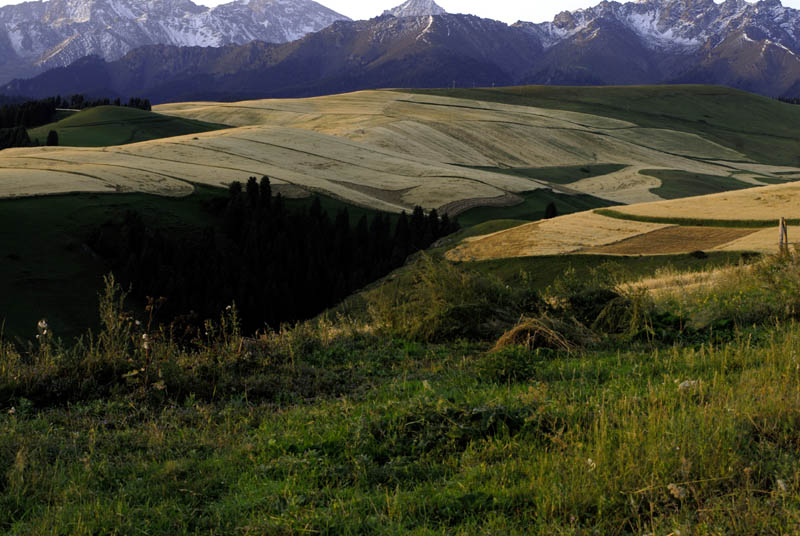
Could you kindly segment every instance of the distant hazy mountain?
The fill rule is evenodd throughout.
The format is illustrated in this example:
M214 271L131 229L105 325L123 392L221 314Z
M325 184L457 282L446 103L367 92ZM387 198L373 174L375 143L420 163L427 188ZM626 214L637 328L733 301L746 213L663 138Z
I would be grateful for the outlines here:
M643 84L689 82L727 85L774 96L800 94L800 11L783 7L778 0L766 0L751 4L742 0L727 0L719 5L712 0L642 0L632 3L603 2L593 8L558 14L554 21L540 24L520 22L512 26L474 16L428 13L439 6L429 0L412 0L371 21L339 22L295 42L279 46L261 43L213 48L162 46L139 48L114 63L95 58L84 59L69 68L54 70L31 80L17 80L1 89L0 93L37 96L82 92L124 96L143 95L157 101L197 98L226 98L276 96L303 96L376 87L415 87L523 84ZM421 16L404 16L417 9L429 12Z
M219 46L231 44L242 44L256 40L278 43L293 41L307 34L324 28L335 21L348 18L310 0L237 0L211 9L197 5L189 0L50 0L45 2L31 2L0 7L0 82L27 75L49 68L69 65L74 61L89 55L96 55L109 60L119 59L132 49L151 44L167 44L181 46Z

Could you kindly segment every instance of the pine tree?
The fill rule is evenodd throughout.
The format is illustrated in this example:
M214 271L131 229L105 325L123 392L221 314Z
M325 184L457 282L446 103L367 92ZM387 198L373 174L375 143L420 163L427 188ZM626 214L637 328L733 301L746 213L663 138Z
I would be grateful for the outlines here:
M225 232L230 238L236 241L241 240L241 233L243 229L245 213L245 204L243 199L242 186L241 182L235 181L229 186L229 200L225 215Z
M248 180L246 187L246 191L247 197L248 207L251 211L255 212L259 209L260 201L260 189L256 177L252 176Z
M46 145L49 146L58 146L59 144L59 138L58 133L54 130L50 130L47 136Z
M263 176L260 182L259 190L260 196L260 204L263 210L269 211L271 204L271 199L272 195L271 190L271 185L269 177Z

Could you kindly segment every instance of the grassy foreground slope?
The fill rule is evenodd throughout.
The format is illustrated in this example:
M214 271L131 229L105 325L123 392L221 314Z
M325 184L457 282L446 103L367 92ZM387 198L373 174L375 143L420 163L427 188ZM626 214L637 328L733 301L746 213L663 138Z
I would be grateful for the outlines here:
M148 331L122 312L119 290L110 282L101 306L103 325L97 336L72 351L60 349L46 336L25 354L0 344L0 529L25 536L56 532L77 535L145 532L149 534L479 534L542 535L795 534L800 526L800 456L797 449L800 382L796 360L800 342L794 319L799 285L797 259L766 259L698 290L657 297L613 284L613 268L560 279L550 290L533 292L525 278L498 281L474 271L422 258L396 277L360 296L368 317L324 319L246 341L237 332L235 311L224 312L193 349L179 350L164 333ZM613 316L595 313L612 306Z
M29 130L29 136L32 141L38 141L40 145L45 145L49 131L57 131L59 138L59 145L79 147L101 147L113 145L122 145L144 141L205 132L228 128L224 125L173 117L129 107L111 106L98 106L70 115L56 122Z

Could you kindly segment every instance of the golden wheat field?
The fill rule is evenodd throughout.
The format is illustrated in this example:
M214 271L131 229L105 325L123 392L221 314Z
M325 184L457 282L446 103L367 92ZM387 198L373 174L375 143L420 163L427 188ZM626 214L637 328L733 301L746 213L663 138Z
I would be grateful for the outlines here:
M468 238L445 254L452 261L475 261L532 256L567 254L639 255L662 255L688 253L699 251L748 251L766 253L778 252L778 236L777 219L775 227L760 229L686 226L638 222L609 217L590 211L578 213L533 223L486 235ZM800 245L800 226L789 226L788 231L790 246Z
M757 185L759 177L800 172L797 168L774 169L749 161L743 154L695 135L665 129L641 128L629 122L583 113L389 91L365 91L350 94L304 99L280 99L225 103L197 102L156 106L159 113L231 125L231 129L112 147L96 148L45 147L5 150L0 158L0 198L77 191L122 192L138 191L173 196L188 195L194 183L222 186L252 176L268 175L276 186L295 192L322 192L362 206L396 212L419 206L449 210L451 214L477 205L502 206L520 203L519 193L554 187L562 192L587 194L623 204L661 200L652 190L660 185L660 180L640 173L644 169L682 170L691 173L739 178L746 175ZM625 169L603 176L586 179L565 186L476 168L540 168L597 164L623 164Z
M782 217L793 219L800 219L800 205L798 201L800 194L800 183L788 183L761 187L756 189L734 191L693 198L689 198L633 205L619 208L619 212L634 215L654 217L719 219L720 220L753 220L776 219Z
M466 239L462 244L447 252L447 258L454 261L476 261L500 258L561 254L581 252L600 246L612 244L637 236L661 229L672 227L668 225L637 222L610 218L589 211L523 225L488 235Z

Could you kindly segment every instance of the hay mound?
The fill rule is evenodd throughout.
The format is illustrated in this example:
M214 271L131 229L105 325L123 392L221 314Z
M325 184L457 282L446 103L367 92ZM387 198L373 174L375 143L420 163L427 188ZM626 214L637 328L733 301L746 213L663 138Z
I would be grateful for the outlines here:
M513 328L501 336L491 351L497 351L510 346L521 346L527 349L546 348L564 351L571 353L592 343L596 338L587 328L574 319L564 320L552 317L548 315L543 315L538 318L523 317Z

